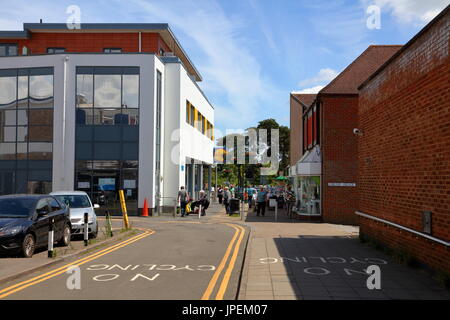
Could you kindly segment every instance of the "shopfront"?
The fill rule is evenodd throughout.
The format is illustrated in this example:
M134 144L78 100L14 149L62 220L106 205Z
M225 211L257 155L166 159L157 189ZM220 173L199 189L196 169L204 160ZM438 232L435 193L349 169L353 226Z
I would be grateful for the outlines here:
M322 198L321 193L322 195L321 161L320 149L318 145L306 153L298 162L291 172L293 179L297 202L294 211L301 216L322 216L322 207L321 202Z

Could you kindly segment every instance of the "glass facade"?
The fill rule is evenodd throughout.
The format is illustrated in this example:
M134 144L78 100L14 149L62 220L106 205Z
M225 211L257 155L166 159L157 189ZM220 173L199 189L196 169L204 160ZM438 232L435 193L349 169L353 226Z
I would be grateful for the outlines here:
M0 194L21 193L46 193L51 192L53 147L53 109L54 101L53 68L6 69L0 70Z
M321 215L321 198L320 194L321 188L321 180L320 176L300 176L296 178L297 180L297 188L296 192L297 200L297 212L301 214L308 215Z
M85 191L91 196L93 202L100 205L99 213L104 213L107 209L110 214L121 214L118 191L123 188L127 202L127 209L130 214L137 214L139 121L139 68L133 67L77 67L76 110L76 133L75 156L76 160L75 189Z

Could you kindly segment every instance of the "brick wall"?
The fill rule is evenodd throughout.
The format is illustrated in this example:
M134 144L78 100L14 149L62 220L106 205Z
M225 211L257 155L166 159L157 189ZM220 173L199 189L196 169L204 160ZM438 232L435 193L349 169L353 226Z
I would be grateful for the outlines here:
M22 53L22 47L26 46L31 54L42 54L46 53L48 47L62 47L66 49L66 52L103 52L103 48L122 48L122 52L139 52L139 37L138 33L92 33L88 32L72 33L32 33L30 39L0 39L0 43L18 43L19 55ZM160 47L167 51L171 51L157 33L141 33L141 42L142 52L158 52Z
M326 222L344 224L357 224L357 217L355 213L358 203L357 187L338 187L328 186L328 183L357 183L357 170L358 166L357 157L357 139L353 132L353 128L357 127L358 103L358 95L324 95L319 99L322 103L321 112L322 125L321 129L322 173L322 200L323 221Z
M294 166L301 157L302 155L302 143L303 139L302 122L302 105L294 98L290 95L290 165Z
M359 175L358 179L360 195L359 209L363 212L404 226L422 232L422 211L426 210L433 211L432 236L450 242L450 101L449 78L450 70L448 57L449 45L449 16L448 12L428 27L416 40L360 90L359 125L364 135L359 138ZM420 261L436 269L450 271L450 252L447 247L386 225L360 218L361 233L373 237L391 247L398 249L405 250Z

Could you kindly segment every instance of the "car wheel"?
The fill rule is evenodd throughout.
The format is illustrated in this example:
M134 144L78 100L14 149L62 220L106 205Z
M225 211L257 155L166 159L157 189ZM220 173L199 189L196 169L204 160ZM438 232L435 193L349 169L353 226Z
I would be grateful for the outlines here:
M31 258L34 253L36 246L36 244L34 236L31 234L27 234L24 238L23 242L22 243L22 255L26 258Z
M61 238L58 242L59 245L63 246L67 246L70 244L71 236L71 229L69 225L65 225L64 227L63 234Z
M92 232L90 238L94 239L97 238L98 234L98 222L96 225L96 228L94 232Z

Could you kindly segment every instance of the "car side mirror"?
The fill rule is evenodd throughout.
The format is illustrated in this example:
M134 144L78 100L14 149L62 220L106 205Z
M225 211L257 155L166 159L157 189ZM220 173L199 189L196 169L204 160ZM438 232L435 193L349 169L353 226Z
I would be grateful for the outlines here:
M96 209L100 208L100 205L99 204L95 204L93 205L94 209Z
M38 212L38 218L46 216L50 213L49 212L45 210L41 210L43 211Z

